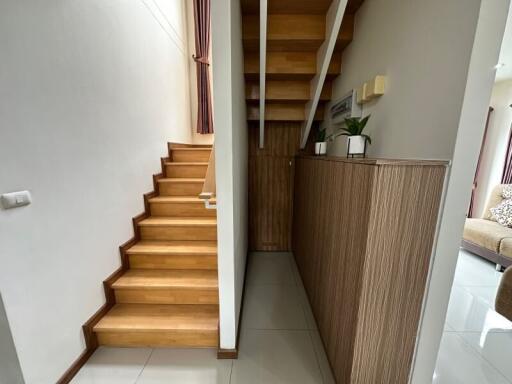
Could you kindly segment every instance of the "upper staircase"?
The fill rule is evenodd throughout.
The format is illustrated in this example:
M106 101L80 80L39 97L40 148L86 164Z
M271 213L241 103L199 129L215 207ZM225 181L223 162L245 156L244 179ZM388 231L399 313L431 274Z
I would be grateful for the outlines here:
M162 160L162 176L155 179L155 193L146 199L146 214L138 220L134 219L135 239L131 245L121 251L124 255L122 270L115 278L105 283L107 292L111 292L110 309L91 327L97 345L126 347L131 346L172 347L218 347L218 320L217 234L216 211L205 208L205 204L198 196L202 190L212 147L177 144L169 144L169 157Z

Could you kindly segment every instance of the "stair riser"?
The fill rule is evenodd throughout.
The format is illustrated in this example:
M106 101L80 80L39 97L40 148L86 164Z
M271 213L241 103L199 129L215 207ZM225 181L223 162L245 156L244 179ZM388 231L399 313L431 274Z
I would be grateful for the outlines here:
M196 289L116 289L115 292L116 302L119 303L144 304L218 304L218 290Z
M217 239L217 231L216 226L144 226L140 227L141 238L144 240L166 240L170 241L177 240L212 240L212 241Z
M192 151L178 150L172 150L172 162L208 162L209 160L211 149L206 149L204 150L196 150Z
M166 165L166 173L167 177L172 178L204 178L206 174L207 165Z
M169 330L171 331L147 332L137 332L133 331L119 332L100 332L96 334L100 345L116 347L190 347L194 348L209 347L218 347L218 332L192 331L181 331Z
M217 255L166 255L144 254L138 254L136 255L129 255L130 267L136 269L181 269L208 270L217 270Z
M175 182L159 182L159 192L161 196L198 196L202 191L203 183L176 182Z
M151 211L152 216L161 216L184 217L216 217L216 210L212 209L206 209L203 202L199 201L200 202L188 203L178 203L172 202L160 203L150 203Z

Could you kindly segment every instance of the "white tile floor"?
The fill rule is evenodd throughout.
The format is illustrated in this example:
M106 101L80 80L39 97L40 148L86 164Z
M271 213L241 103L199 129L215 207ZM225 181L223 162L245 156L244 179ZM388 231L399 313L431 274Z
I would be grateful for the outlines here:
M290 253L254 253L249 260L246 293L238 360L217 360L215 351L210 350L142 349L100 348L73 380L74 384L176 383L227 384L278 383L282 384L335 383L293 258ZM494 296L502 274L495 272L494 265L462 250L458 264L433 384L512 384L512 324L494 311Z
M235 360L217 360L215 350L143 349L99 348L74 379L72 383L79 384L171 383L202 384L278 384L313 384L320 383L329 384L334 382L321 340L294 261L291 253L253 253L249 259L246 293L240 341L239 359Z
M447 315L445 327L433 382L437 384L512 384L512 323L494 311L494 300L497 288L502 274L495 271L494 265L468 252L461 250L458 262Z

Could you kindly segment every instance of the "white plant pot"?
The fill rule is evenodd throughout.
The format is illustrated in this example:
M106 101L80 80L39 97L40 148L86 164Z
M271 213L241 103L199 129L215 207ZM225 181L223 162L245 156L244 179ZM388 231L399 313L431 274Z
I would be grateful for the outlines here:
M315 155L325 155L327 150L327 142L316 142L315 145Z
M348 136L347 145L347 155L349 156L360 155L365 155L366 143L366 137L359 135L357 136Z

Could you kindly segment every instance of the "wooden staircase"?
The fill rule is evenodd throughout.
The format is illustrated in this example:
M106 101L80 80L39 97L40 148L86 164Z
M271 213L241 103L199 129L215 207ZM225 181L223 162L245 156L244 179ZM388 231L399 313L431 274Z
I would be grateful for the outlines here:
M202 190L212 146L198 146L178 144L169 144L169 158L162 159L162 174L154 177L155 191L145 196L146 213L134 219L135 238L121 248L123 267L104 283L107 297L107 305L84 328L89 345L100 345L124 347L218 347L218 310L217 237L216 210L207 209L198 196Z
M266 59L265 120L272 122L303 122L306 118L306 103L311 99L311 81L318 72L319 66L317 52L326 37L326 15L332 0L268 0ZM259 64L260 30L259 0L242 0L244 61L244 66L246 87L247 119L251 121L259 121ZM354 15L363 0L349 0L330 63L317 110L313 120L318 121L323 120L325 105L331 98L332 82L342 71L342 53L352 40L354 27Z

